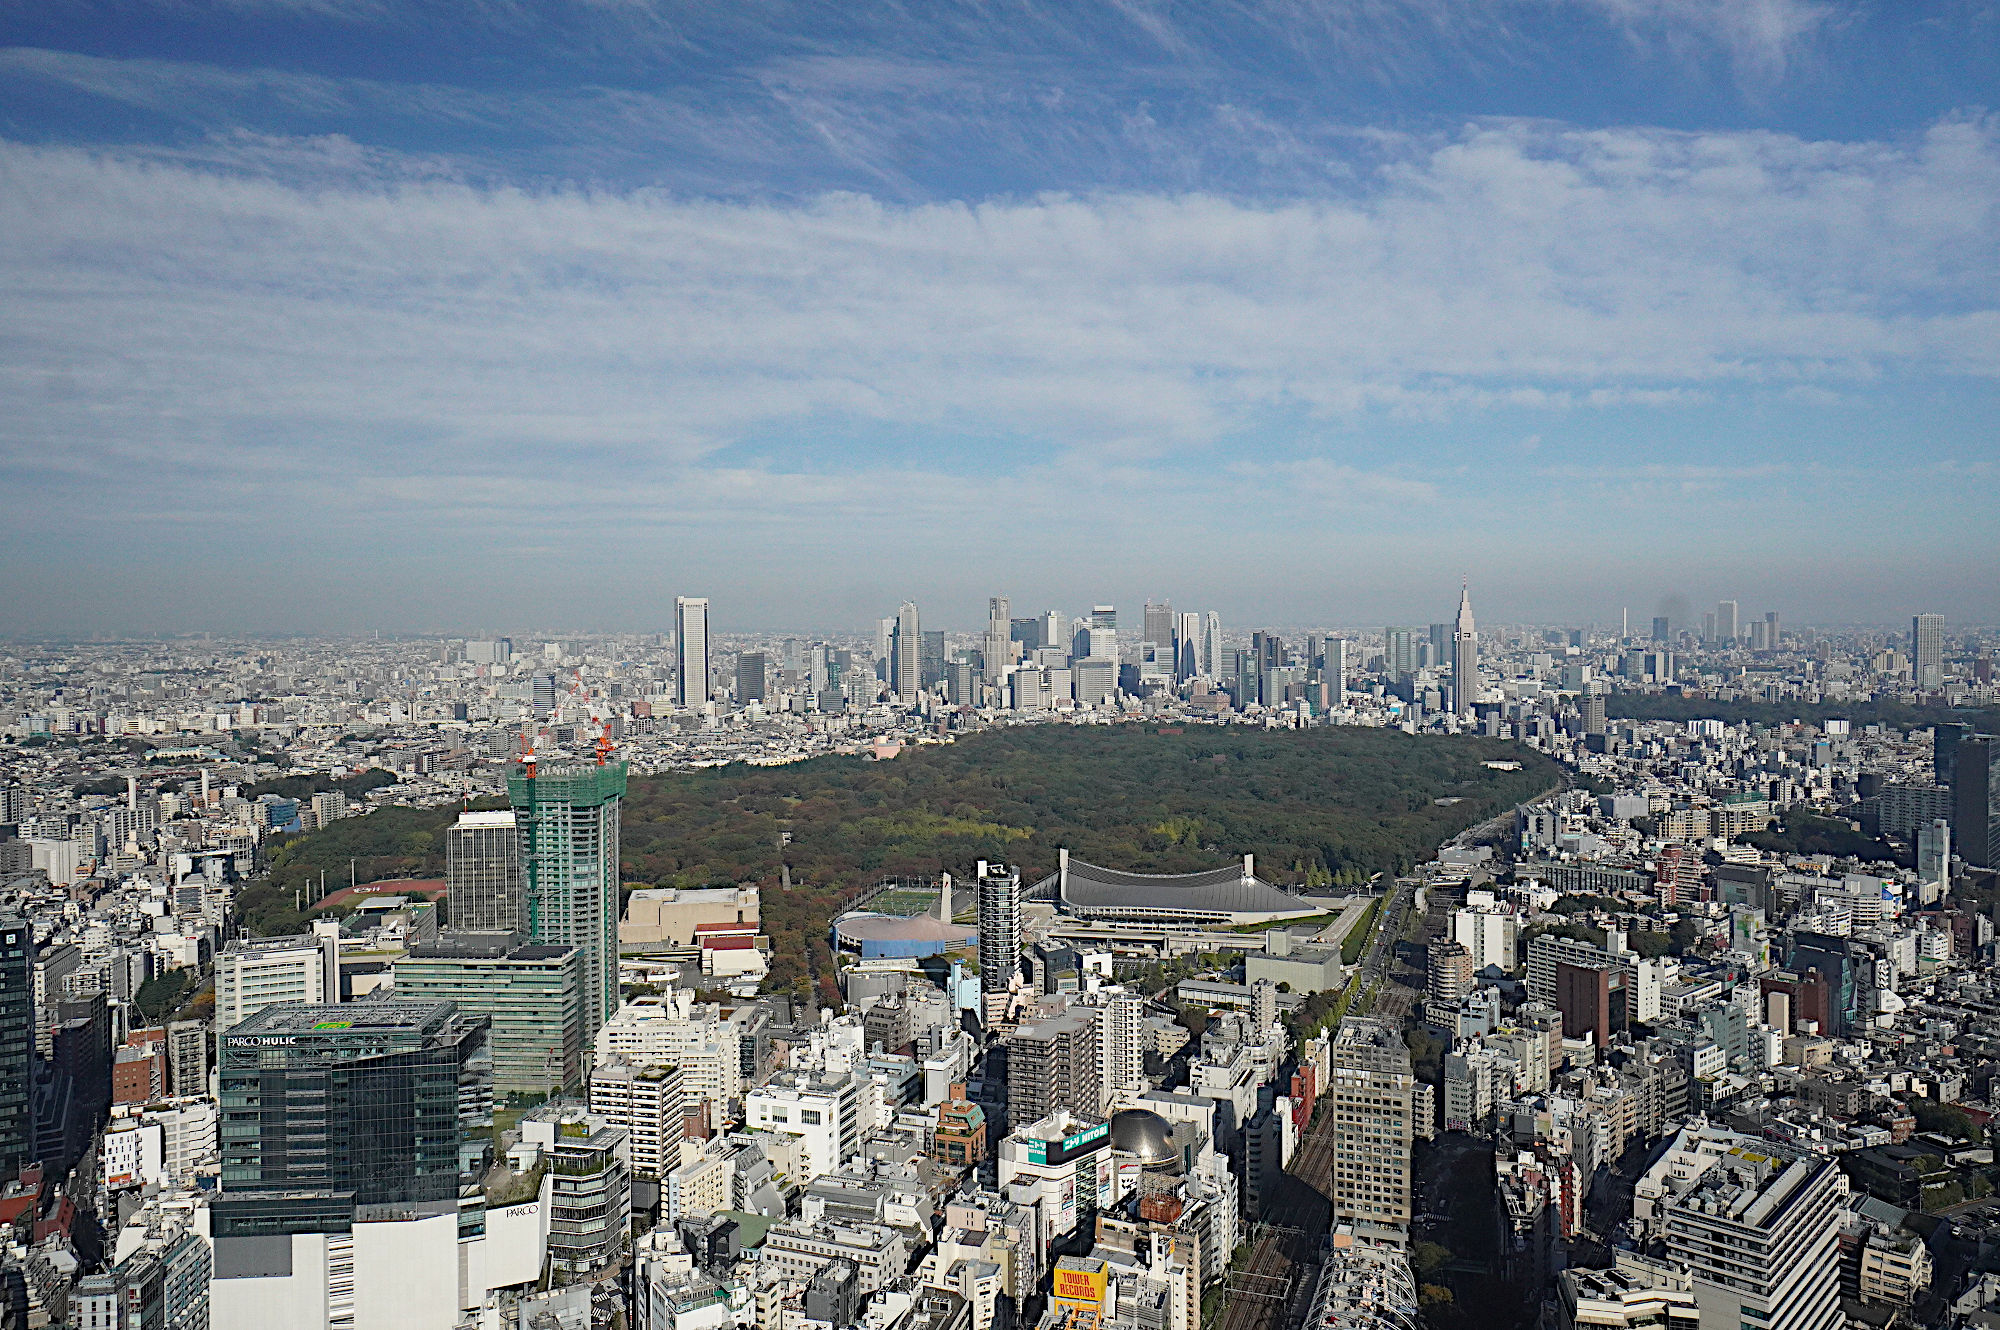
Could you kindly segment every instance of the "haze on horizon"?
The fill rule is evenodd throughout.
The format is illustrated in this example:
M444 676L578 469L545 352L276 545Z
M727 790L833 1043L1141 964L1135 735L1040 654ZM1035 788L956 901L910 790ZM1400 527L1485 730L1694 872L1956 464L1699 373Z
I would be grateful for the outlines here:
M0 12L0 483L13 501L0 541L0 634L665 629L675 593L711 595L719 628L853 629L915 598L935 624L971 627L997 592L1026 612L1167 597L1230 622L1359 624L1447 617L1467 576L1483 623L1614 621L1727 597L1798 624L2000 621L2000 411L2000 10L1984 0L1430 0L1182 5L462 5L341 0L76 0Z

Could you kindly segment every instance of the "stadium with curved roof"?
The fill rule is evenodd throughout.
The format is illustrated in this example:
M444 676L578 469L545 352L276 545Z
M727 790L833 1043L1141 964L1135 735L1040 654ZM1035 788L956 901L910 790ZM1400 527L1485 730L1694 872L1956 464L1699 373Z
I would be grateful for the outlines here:
M1241 864L1189 874L1147 875L1100 867L1074 858L1060 849L1058 870L1025 894L1031 899L1053 901L1064 913L1084 919L1156 922L1170 924L1246 924L1272 922L1315 914L1323 908L1294 893L1255 877L1253 857L1245 854Z
M857 953L864 958L923 958L941 954L974 944L977 938L977 928L941 920L931 915L897 916L863 911L850 914L835 921L834 930L837 947Z

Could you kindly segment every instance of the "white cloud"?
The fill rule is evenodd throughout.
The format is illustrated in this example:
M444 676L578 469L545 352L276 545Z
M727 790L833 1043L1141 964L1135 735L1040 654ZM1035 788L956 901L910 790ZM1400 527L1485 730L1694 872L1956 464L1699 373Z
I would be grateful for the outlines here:
M1205 195L1115 195L900 207L849 195L791 204L699 201L658 193L488 188L420 175L341 142L227 141L210 149L224 164L0 144L0 399L0 477L39 499L21 530L70 529L103 510L162 526L209 523L286 540L294 528L539 532L713 528L844 547L888 515L947 542L981 506L1096 531L1141 531L1164 518L1219 527L1252 510L1279 524L1311 524L1332 507L1361 518L1462 497L1473 480L1403 462L1369 441L1370 421L1450 433L1496 412L1667 411L1726 394L1790 397L2000 373L2000 130L1966 118L1901 143L1812 143L1786 137L1480 124L1442 141L1400 140L1390 165L1351 197L1254 205ZM1742 473L1670 468L1599 476L1653 496L1764 482L1770 455L1745 455ZM1507 447L1508 485L1534 484Z

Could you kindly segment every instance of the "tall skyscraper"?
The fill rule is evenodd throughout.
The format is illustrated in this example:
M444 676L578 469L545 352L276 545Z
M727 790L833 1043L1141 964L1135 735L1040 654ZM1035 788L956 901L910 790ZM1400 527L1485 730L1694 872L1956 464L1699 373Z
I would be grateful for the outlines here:
M621 901L620 834L622 800L628 781L624 762L544 768L517 766L508 778L509 798L522 832L522 862L527 935L537 943L577 947L583 952L582 977L584 1037L587 1044L621 1004L618 970L618 927Z
M1173 641L1174 613L1171 603L1158 603L1147 601L1144 608L1143 641L1150 642L1163 649L1170 647Z
M1114 605L1094 605L1090 620L1091 655L1111 661L1115 666L1119 659L1119 652L1117 640L1117 615Z
M1449 623L1434 623L1429 626L1429 639L1431 659L1428 663L1434 666L1449 668L1452 660L1453 638L1453 625Z
M925 630L922 639L919 670L920 688L928 689L945 681L948 673L948 663L946 657L946 634L941 630Z
M1011 610L1009 597L997 596L989 599L989 614L983 649L984 677L987 683L998 684L1004 676L1011 657Z
M737 658L736 669L736 702L740 706L765 700L767 681L767 659L763 652L740 652Z
M1965 864L1981 868L2000 868L2000 737L1980 734L1961 740L1956 747L1951 787L1953 802L1952 837Z
M1329 636L1325 641L1322 669L1322 677L1326 684L1329 704L1335 706L1341 705L1346 691L1346 683L1351 667L1347 639Z
M978 912L980 977L985 1017L991 1019L1003 1005L1019 971L1022 944L1020 875L1018 869L981 860L976 871Z
M1223 672L1223 658L1222 633L1218 611L1208 611L1204 618L1199 672L1210 679L1221 679Z
M32 1061L35 1049L34 970L34 941L30 925L18 916L0 917L0 1179L13 1179L21 1167L34 1161L34 1127L30 1097L33 1084Z
M677 674L675 700L680 708L697 708L712 700L711 657L708 619L709 601L704 597L677 597L675 604L676 660Z
M1201 672L1199 663L1201 628L1201 617L1198 613L1185 612L1175 615L1175 631L1174 650L1177 680L1184 681Z
M1149 1087L1144 1075L1145 1053L1151 1039L1146 1020L1146 994L1130 989L1113 991L1104 1012L1101 1040L1103 1056L1102 1086L1107 1100L1117 1091L1143 1092Z
M1478 665L1478 640L1469 598L1469 583L1463 587L1453 638L1452 676L1453 680L1453 709L1461 716L1469 716L1480 688L1480 677Z
M519 830L515 813L510 810L464 812L447 831L447 897L454 927L462 930L516 932L525 928Z
M1718 638L1722 644L1734 644L1740 635L1740 620L1739 603L1734 600L1723 600L1718 602L1716 613L1716 630Z
M1352 1017L1343 1019L1330 1051L1330 1082L1321 1099L1332 1098L1337 1116L1330 1195L1334 1218L1407 1226L1411 1219L1411 1156L1414 1133L1414 1079L1409 1051L1398 1029L1381 1021Z
M1384 671L1394 678L1413 673L1418 669L1418 644L1421 638L1415 627L1392 625L1384 629L1385 648L1384 655Z
M1924 613L1913 616L1911 635L1911 657L1914 683L1918 688L1933 689L1941 687L1943 683L1943 653L1944 615L1936 613Z
M1045 647L1056 648L1067 648L1066 618L1061 611L1052 610L1045 613L1043 617L1042 642Z
M914 706L921 692L921 650L922 632L919 609L913 602L904 601L899 609L893 634L890 685L899 703L906 706Z
M1955 768L1958 745L1973 734L1971 725L1961 723L1941 723L1933 726L1934 784L1947 788L1951 786Z
M1652 620L1651 640L1657 643L1666 643L1670 641L1671 631L1670 619L1666 616L1654 616Z

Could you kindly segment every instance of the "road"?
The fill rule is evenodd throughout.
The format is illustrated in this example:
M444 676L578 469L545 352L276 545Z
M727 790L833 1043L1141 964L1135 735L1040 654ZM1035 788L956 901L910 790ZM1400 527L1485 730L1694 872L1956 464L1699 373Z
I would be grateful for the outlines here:
M1249 1234L1249 1254L1242 1267L1226 1276L1226 1300L1215 1330L1288 1330L1307 1310L1317 1272L1320 1240L1331 1227L1332 1209L1330 1198L1334 1140L1332 1119L1320 1113L1310 1125L1288 1168L1266 1194L1250 1198L1250 1210L1261 1217ZM1394 981L1399 965L1396 948L1411 920L1419 879L1405 878L1394 881L1377 916L1359 965L1362 992L1380 990L1370 1014L1400 1025L1421 996L1421 987ZM1448 846L1462 847L1510 822L1517 814L1511 809L1458 835ZM1419 941L1428 936L1433 924L1427 917L1418 927Z

